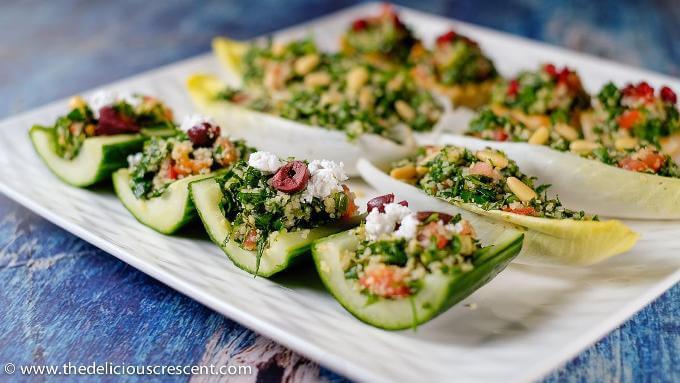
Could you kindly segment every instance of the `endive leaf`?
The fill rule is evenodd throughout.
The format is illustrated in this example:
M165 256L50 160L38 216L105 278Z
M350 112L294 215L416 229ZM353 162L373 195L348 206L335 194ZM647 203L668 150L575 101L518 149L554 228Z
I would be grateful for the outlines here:
M603 221L581 221L566 219L562 220L523 216L496 210L486 211L472 204L457 203L448 205L472 213L464 216L476 229L489 227L489 220L517 225L526 229L524 243L517 262L532 264L581 265L593 264L615 255L628 251L637 241L639 235L617 220ZM358 169L364 180L380 192L394 192L414 205L415 209L428 210L437 210L446 202L428 195L416 187L394 179L367 160L361 158L358 162ZM485 232L478 235L483 238Z
M437 136L423 137L421 143L444 145L449 144L461 146L474 150L490 147L503 151L516 162L523 172L537 177L540 183L551 184L551 188L566 206L604 216L623 218L646 219L680 219L680 179L635 172L625 170L593 160L583 158L575 154L556 151L548 147L523 143L487 141L471 137L448 134Z
M187 88L194 103L201 112L214 118L223 129L238 138L243 138L250 144L261 150L270 151L284 158L289 156L306 159L321 158L344 163L348 176L357 175L356 160L363 156L378 164L386 164L412 154L416 149L415 141L408 128L404 127L396 128L401 144L375 134L364 134L351 142L344 132L325 129L321 127L310 126L272 115L251 110L226 101L217 100L215 96L224 88L225 84L215 76L207 75L193 75L187 81Z

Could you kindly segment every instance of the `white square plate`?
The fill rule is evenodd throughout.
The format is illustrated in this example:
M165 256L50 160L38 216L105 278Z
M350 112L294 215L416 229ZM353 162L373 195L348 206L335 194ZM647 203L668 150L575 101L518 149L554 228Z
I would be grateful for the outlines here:
M271 280L251 277L233 266L218 248L205 239L162 236L137 223L111 192L83 190L64 185L51 175L32 149L26 133L33 123L49 124L66 109L66 99L0 122L0 190L47 219L217 311L349 377L364 381L527 381L541 377L608 332L680 279L680 224L664 222L627 222L643 236L633 251L588 269L540 269L512 264L504 273L463 302L443 315L414 331L388 332L366 326L349 315L318 284L288 277ZM595 91L609 79L619 83L644 79L656 86L665 83L680 89L680 83L675 79L431 15L402 8L402 17L428 42L451 25L479 41L505 75L549 61L578 69L590 91ZM212 55L202 55L106 86L155 95L168 102L180 117L193 110L184 89L184 79L193 72L220 72ZM339 35L353 18L377 11L377 4L364 4L275 34L284 37L301 36L312 31L324 48L334 49ZM354 185L366 197L371 193L359 180Z

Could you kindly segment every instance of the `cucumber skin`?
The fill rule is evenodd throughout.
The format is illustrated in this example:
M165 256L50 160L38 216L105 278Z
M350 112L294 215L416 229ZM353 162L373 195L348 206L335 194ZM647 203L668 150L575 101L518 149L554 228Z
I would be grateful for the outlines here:
M394 331L407 329L425 323L446 311L450 308L464 299L490 281L506 268L508 264L518 256L523 243L524 235L519 235L513 240L505 243L503 248L488 247L476 254L472 264L476 267L472 271L451 277L446 289L446 299L443 304L431 311L429 315L422 317L418 317L416 322L401 326L390 326L361 317L359 313L353 311L350 305L346 303L344 297L340 296L323 273L320 264L322 257L317 250L317 244L331 240L346 233L342 232L316 241L312 247L312 253L315 265L320 278L326 288L333 296L349 313L362 322L381 329ZM370 305L380 305L380 300Z
M114 171L127 166L127 156L133 154L142 150L146 137L140 136L138 139L111 145L104 145L102 148L102 157L95 177L88 182L83 184L74 184L64 179L56 173L52 172L58 178L63 182L76 187L86 187L94 185L109 178ZM48 133L53 137L51 142L53 147L55 145L54 138L54 128L35 125L28 131L31 138L32 132L40 130ZM32 138L31 141L32 144L37 153L39 153ZM41 160L46 161L42 156Z

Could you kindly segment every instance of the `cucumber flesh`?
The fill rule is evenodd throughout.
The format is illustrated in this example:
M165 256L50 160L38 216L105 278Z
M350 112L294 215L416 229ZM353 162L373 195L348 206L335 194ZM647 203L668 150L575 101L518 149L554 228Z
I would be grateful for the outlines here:
M148 199L137 198L130 187L130 173L126 167L115 172L112 178L115 191L122 203L139 222L163 234L173 234L196 216L194 206L189 195L189 183L209 177L211 174L190 176L174 182L160 196Z
M110 177L111 173L119 168L127 166L127 156L142 149L145 138L138 134L126 134L107 136L98 136L85 139L78 155L73 160L67 160L59 156L55 150L56 145L54 132L53 128L34 126L28 133L35 149L50 170L63 181L74 186L81 187L89 186Z
M510 263L519 253L523 240L523 234L513 230L506 231L496 240L495 245L482 249L474 255L473 261L474 269L468 272L453 276L434 273L426 276L423 280L422 288L412 297L400 299L388 299L380 298L375 302L369 303L367 296L360 293L355 287L356 282L345 278L341 260L343 251L354 251L360 242L352 229L315 242L312 248L313 258L320 276L325 286L344 308L360 320L373 326L389 330L399 330L422 324L437 316L465 298L492 279Z
M331 225L318 228L301 230L284 233L273 233L270 237L269 245L263 252L258 269L256 264L257 256L256 252L242 249L238 244L227 239L230 237L230 223L224 216L221 206L222 192L219 184L214 177L190 183L190 194L197 211L212 241L220 247L236 266L252 274L265 277L271 276L285 269L300 257L308 252L311 245L317 239L328 236L346 229L354 223Z

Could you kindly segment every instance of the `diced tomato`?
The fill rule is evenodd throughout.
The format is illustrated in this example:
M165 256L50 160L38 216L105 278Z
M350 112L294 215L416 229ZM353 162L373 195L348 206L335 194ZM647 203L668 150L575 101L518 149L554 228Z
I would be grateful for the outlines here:
M621 128L628 130L632 129L634 125L636 125L641 119L642 115L638 110L632 109L634 110L627 110L617 118L617 122Z
M656 173L664 164L666 160L664 156L657 152L651 149L647 148L641 150L638 154L639 159L644 162L647 167Z
M244 241L243 244L243 248L246 250L250 250L250 251L254 250L257 246L257 231L253 228L246 236Z
M178 175L178 173L174 165L169 168L168 177L173 180L177 179Z
M501 209L504 211L516 214L528 216L535 216L536 212L534 208L529 206L529 207L526 206L513 208L509 206L505 206Z
M442 249L448 244L449 240L446 234L444 227L438 222L430 222L430 223L421 228L418 234L417 239L427 246L434 237L437 248Z
M354 199L354 195L347 186L343 184L342 186L344 192L348 199L348 203L347 208L342 217L343 218L349 218L353 216L357 212L358 208L358 207L355 203Z
M648 98L653 97L654 92L654 88L649 85L648 83L643 81L638 84L636 88L636 91L639 97L641 97Z
M647 170L647 166L643 161L629 157L626 157L619 162L619 167L623 168L623 169L637 172L641 172Z
M436 42L438 46L452 42L455 38L456 38L457 34L455 31L451 30L437 37Z
M545 72L552 77L556 77L558 74L556 67L554 64L549 63L549 64L544 65L543 69L544 71Z
M355 31L361 31L367 28L368 24L367 20L365 19L356 19L352 24L352 29Z
M507 95L513 97L517 95L519 91L519 82L515 79L514 79L509 82L507 91Z
M502 141L500 142L506 141L510 137L509 136L505 131L504 129L500 128L497 129L493 131L493 140L496 141Z
M674 105L675 104L677 103L677 96L675 92L669 87L667 86L663 86L660 90L660 96L663 101Z
M388 298L399 298L408 296L412 293L404 280L404 275L401 269L395 266L380 264L368 267L359 279L360 285L369 290L372 294Z

